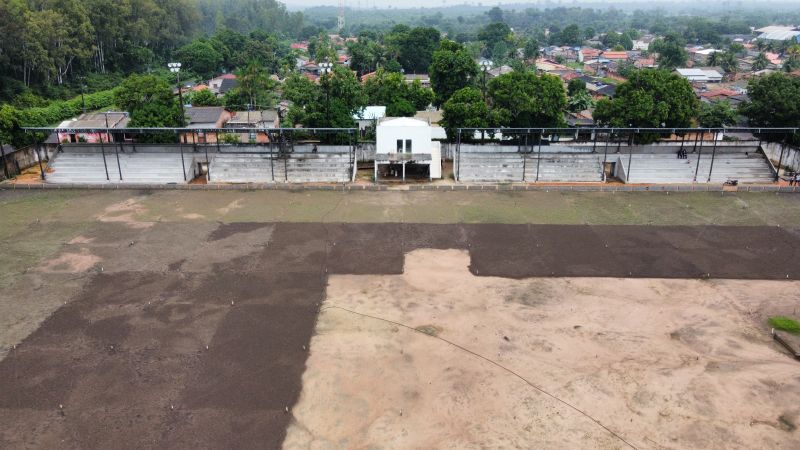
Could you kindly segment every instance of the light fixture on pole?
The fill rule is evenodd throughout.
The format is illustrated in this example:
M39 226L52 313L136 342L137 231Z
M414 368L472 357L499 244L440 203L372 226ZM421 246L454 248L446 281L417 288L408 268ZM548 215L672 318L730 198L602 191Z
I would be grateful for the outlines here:
M326 119L329 119L330 112L329 109L329 88L328 77L332 70L333 64L329 62L323 62L319 64L320 72L323 77L321 81L325 90L326 94Z
M482 69L483 75L483 83L482 90L484 102L486 99L486 79L487 73L492 67L492 61L488 60L483 60L479 63Z
M180 125L182 128L185 124L185 117L184 104L182 98L182 91L183 87L180 80L180 71L182 64L179 62L171 62L173 63L168 63L168 67L171 72L176 74L177 80L179 99L181 110L181 121Z

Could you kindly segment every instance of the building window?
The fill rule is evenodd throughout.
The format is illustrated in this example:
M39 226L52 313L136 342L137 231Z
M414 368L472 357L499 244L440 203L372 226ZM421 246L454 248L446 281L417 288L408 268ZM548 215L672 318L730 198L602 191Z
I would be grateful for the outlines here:
M405 139L405 152L407 153L411 153L412 151L412 141L411 139L407 139L406 141Z
M396 151L397 153L401 153L403 150L403 140L401 139L397 139L396 144Z

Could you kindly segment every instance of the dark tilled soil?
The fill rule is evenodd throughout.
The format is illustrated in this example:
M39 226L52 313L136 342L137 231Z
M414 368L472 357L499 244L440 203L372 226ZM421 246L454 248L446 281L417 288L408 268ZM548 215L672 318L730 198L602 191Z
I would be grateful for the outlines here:
M462 248L471 251L471 271L480 276L526 277L547 276L644 277L778 279L800 279L800 235L778 228L732 227L555 226L283 223L274 226L269 245L253 247L252 252L214 265L205 272L183 272L175 248L150 257L171 258L164 271L139 270L93 274L81 292L52 315L0 363L0 448L279 448L291 415L286 413L298 399L307 353L319 306L324 298L327 273L380 274L402 273L404 253L417 248ZM227 242L239 233L269 232L262 224L222 225L215 232L198 226L197 240ZM169 233L189 233L186 227L175 230L165 227L151 230L165 247L171 241ZM148 236L123 235L120 248L127 248L128 241L147 242ZM106 225L98 224L94 233L107 236Z

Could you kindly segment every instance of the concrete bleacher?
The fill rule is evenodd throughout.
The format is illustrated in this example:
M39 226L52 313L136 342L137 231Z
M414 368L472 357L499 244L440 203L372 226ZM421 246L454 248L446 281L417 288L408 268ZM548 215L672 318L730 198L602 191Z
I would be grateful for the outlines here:
M707 148L702 154L689 152L686 159L678 159L675 153L678 148L650 153L635 153L630 156L624 153L615 156L622 165L625 172L629 171L625 181L632 183L703 183L707 182L721 183L733 178L742 183L771 183L775 178L767 158L755 147L732 147L719 149L714 156L712 169L712 152ZM711 174L709 181L709 170ZM698 157L700 162L698 167Z
M524 154L508 152L489 153L485 152L466 152L461 154L459 164L460 170L459 177L462 182L509 182L536 181L538 171L538 182L597 182L602 181L602 155L584 152L550 153L530 153Z
M297 153L286 156L263 154L227 154L221 153L213 156L210 167L210 182L251 183L287 182L294 183L311 182L337 182L342 183L350 181L351 160L348 154Z
M468 182L515 182L523 180L523 176L525 163L521 154L517 153L505 152L490 153L488 152L463 152L460 156L458 163L459 181Z
M107 179L102 152L64 152L57 155L48 165L47 182L52 183L98 184L109 183L134 184L140 183L155 184L163 184L184 183L192 178L193 170L192 157L185 158L182 165L181 154L165 153L119 153L119 166L114 152L106 152L106 162L108 173ZM186 172L186 177L184 177L184 163ZM120 167L122 174L120 178Z
M274 157L267 154L226 154L220 153L212 157L209 170L211 182L245 183L250 182L272 182L273 178L278 181L283 181L285 178L283 161L278 159L276 154Z
M537 171L538 169L538 182L602 182L602 167L603 155L595 153L542 153L538 155L534 153L527 156L525 175L526 181L532 181L537 179ZM537 169L537 159L539 160Z

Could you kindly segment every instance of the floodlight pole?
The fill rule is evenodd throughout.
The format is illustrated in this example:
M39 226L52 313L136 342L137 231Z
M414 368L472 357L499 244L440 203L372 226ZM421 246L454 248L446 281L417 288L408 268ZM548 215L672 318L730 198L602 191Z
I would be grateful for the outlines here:
M180 106L181 110L181 114L180 125L181 127L185 126L185 116L184 103L182 99L182 87L180 79L180 75L181 63L176 61L175 63L169 63L168 66L170 71L176 74L177 80L179 99Z

